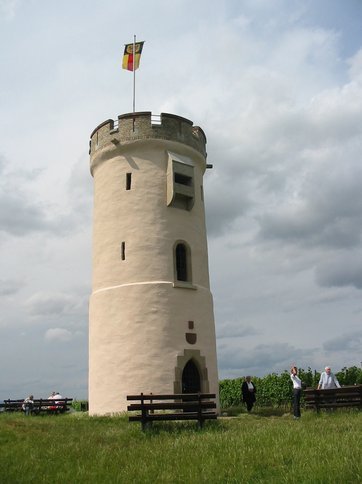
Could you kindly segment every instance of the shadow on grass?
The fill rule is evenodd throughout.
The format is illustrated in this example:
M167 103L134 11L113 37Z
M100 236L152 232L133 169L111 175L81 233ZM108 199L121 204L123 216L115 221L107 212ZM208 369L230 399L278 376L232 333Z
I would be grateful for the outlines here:
M211 421L206 421L201 429L197 422L190 421L186 422L182 421L172 422L154 422L143 431L142 430L140 424L138 429L141 434L151 437L166 433L175 435L188 433L195 434L199 433L200 434L207 432L207 433L214 432L218 433L226 430L224 423L220 420L215 420Z
M243 418L247 419L249 416L259 418L291 417L290 408L278 407L255 407L250 414L246 411L244 406L236 406L222 410L218 420L208 421L205 422L203 427L200 429L197 421L162 422L154 422L142 432L140 423L137 423L139 431L143 434L149 436L155 436L162 433L173 434L195 433L228 431L229 427L227 426L226 421L235 418Z
M222 409L221 414L222 417L240 417L248 415L254 415L260 417L283 417L287 415L290 415L291 411L290 407L285 406L281 407L261 407L255 406L250 413L246 411L245 406L236 406L224 409Z
M259 409L257 408L255 412L256 415L263 417L282 417L291 415L291 411L290 407L278 407L272 408L274 407L269 407L265 408L261 407Z

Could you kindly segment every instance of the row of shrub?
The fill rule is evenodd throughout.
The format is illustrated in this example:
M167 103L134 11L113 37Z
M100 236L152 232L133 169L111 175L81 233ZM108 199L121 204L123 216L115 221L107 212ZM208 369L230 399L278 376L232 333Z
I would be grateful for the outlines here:
M257 390L256 394L257 400L256 404L260 406L277 407L290 405L292 394L292 384L289 372L285 371L280 374L272 373L261 378L257 377L252 378ZM244 378L237 378L235 379L229 379L221 380L219 386L221 407L224 408L240 405L242 400L241 393L241 385ZM338 380L341 385L349 385L362 384L362 369L354 366L348 368L346 367L339 372L335 373ZM301 379L303 384L307 387L317 387L320 377L320 373L309 368L307 370L299 369L298 374Z

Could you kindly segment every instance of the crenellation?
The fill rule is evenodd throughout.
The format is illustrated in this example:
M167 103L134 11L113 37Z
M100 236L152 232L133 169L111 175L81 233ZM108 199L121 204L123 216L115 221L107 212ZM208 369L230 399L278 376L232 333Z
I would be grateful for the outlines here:
M161 113L159 123L152 123L152 112L126 113L118 116L118 123L111 119L104 122L94 129L91 135L90 146L90 154L105 147L111 142L114 144L125 144L133 141L155 139L178 141L191 147L197 150L204 156L206 156L206 137L202 129L197 126L193 126L192 121L176 115L165 113Z

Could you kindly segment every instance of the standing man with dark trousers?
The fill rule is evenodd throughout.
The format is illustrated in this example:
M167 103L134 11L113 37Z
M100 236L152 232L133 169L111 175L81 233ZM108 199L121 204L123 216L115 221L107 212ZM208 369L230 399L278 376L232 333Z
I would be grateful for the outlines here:
M297 374L298 374L298 370L296 366L291 367L291 372L290 376L293 384L293 411L294 419L299 419L301 415L300 408L300 402L302 387L302 383L300 379Z

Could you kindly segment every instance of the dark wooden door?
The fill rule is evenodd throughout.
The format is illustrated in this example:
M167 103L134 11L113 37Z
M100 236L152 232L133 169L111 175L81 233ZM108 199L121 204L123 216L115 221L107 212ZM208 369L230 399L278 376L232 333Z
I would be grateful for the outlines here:
M201 387L200 376L199 372L195 364L192 360L189 360L185 366L182 375L182 393L197 393L201 391Z

